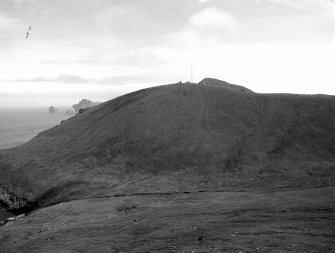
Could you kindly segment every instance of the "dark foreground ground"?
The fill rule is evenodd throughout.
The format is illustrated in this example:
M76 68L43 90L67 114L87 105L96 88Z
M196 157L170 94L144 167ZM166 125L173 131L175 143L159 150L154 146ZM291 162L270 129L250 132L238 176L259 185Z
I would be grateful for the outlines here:
M134 196L127 196L96 198L66 202L35 211L20 220L9 222L0 228L0 252L7 252L335 252L335 211L334 194L335 186L320 188L289 188L254 190L186 193L153 194Z

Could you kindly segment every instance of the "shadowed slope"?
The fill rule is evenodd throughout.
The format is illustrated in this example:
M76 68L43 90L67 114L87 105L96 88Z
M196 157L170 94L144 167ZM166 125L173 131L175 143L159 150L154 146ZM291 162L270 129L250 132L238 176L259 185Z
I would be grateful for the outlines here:
M4 150L0 152L1 185L10 191L43 205L84 197L137 192L219 189L223 187L260 187L322 183L328 184L333 179L335 137L334 128L335 99L330 96L318 96L257 94L243 87L212 79L204 79L199 85L189 84L174 84L142 90L119 97L97 106L64 122L57 126L41 133L29 142L10 150Z

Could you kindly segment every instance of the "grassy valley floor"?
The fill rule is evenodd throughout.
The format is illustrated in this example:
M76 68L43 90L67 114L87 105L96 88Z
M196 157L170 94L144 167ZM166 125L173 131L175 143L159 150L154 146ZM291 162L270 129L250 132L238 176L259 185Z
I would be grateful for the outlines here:
M9 222L0 228L0 238L1 252L159 252L335 252L335 213L334 194L335 186L321 188L298 189L290 188L217 192L154 194L135 196L105 197L71 201L58 204L35 211L20 220Z

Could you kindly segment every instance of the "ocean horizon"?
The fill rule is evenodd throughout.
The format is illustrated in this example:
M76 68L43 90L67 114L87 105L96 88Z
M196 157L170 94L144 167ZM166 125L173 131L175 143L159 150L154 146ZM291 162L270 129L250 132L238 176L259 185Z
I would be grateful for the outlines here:
M5 149L14 147L24 143L30 140L42 131L46 130L59 124L63 120L70 118L71 116L66 114L66 108L58 108L59 110L55 113L49 113L48 108L44 107L32 108L0 108L0 149Z

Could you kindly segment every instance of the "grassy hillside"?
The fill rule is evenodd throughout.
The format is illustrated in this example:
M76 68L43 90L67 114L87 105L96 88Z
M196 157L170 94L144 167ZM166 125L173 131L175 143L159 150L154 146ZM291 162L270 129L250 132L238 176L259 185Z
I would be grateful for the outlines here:
M27 213L10 220L0 227L0 252L196 252L335 252L334 228L335 206L334 186L335 172L335 116L335 97L319 95L257 94L243 87L212 79L205 79L199 84L174 84L142 90L122 96L97 106L64 122L57 126L41 133L29 142L15 148L0 151L0 199L11 207Z
M63 122L57 126L39 134L29 142L12 149L0 151L0 184L5 192L14 194L24 206L26 200L41 206L74 199L144 192L165 192L215 190L230 188L258 188L315 185L329 185L334 179L335 127L335 98L331 96L319 95L259 94L245 88L214 79L205 79L199 84L173 84L141 90L111 100Z

